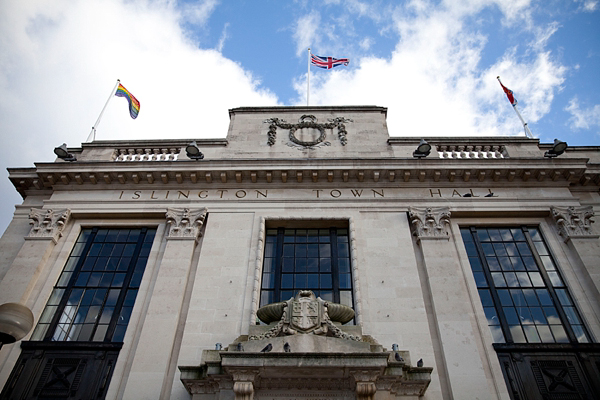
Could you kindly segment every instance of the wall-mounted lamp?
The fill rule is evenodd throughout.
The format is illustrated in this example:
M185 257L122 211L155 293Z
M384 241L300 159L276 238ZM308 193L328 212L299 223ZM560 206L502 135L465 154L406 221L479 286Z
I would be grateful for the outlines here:
M556 157L564 153L568 146L566 142L561 141L555 138L554 143L552 149L551 149L544 154L544 157L548 157L551 158Z
M430 154L431 150L431 145L427 143L424 139L421 139L420 143L417 148L413 153L413 157L420 158L426 157Z
M69 162L77 161L76 157L72 154L68 152L66 143L64 143L60 146L54 149L54 154L55 152L56 156L64 160L65 161L71 161Z
M187 157L191 159L198 160L205 158L203 154L200 150L197 145L195 141L194 141L190 143L185 147Z
M29 308L19 303L6 303L1 305L0 306L0 347L1 349L3 344L9 344L20 340L27 335L33 326L34 320L33 314Z

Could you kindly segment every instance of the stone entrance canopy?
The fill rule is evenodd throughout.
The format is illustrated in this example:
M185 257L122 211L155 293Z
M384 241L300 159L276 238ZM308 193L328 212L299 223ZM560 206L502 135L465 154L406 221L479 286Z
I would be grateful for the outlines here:
M363 335L359 326L345 326L337 321L353 319L353 312L348 313L342 305L325 302L309 291L301 291L296 297L285 302L270 304L260 309L258 314L262 320L270 322L267 326L250 325L250 335L241 336L224 350L203 350L201 366L179 366L182 382L194 399L210 399L233 393L236 400L265 399L373 399L376 391L380 399L410 396L422 396L430 383L432 368L411 366L409 351L388 351L368 335Z

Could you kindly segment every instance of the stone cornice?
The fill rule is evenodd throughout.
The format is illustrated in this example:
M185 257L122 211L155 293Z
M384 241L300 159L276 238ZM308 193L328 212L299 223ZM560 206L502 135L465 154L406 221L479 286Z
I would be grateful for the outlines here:
M550 160L512 158L485 160L428 159L422 160L392 158L374 159L340 159L260 160L236 159L203 161L127 162L38 163L35 168L9 168L10 179L24 198L27 191L54 189L61 186L106 185L141 185L205 183L233 184L268 184L273 182L311 185L319 182L338 183L366 183L419 185L423 184L456 185L460 183L497 185L562 186L600 186L600 169L597 164L587 165L587 159L570 158Z

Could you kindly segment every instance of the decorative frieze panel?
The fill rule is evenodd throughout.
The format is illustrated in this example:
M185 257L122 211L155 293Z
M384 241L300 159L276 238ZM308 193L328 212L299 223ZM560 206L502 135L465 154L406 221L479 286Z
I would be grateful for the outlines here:
M32 227L29 234L26 238L31 239L50 238L56 243L58 239L62 236L62 232L71 215L71 211L68 209L58 210L46 209L48 210L32 208L29 216Z
M326 141L326 129L338 128L338 137L343 147L347 144L347 133L345 123L353 121L342 117L337 117L332 119L328 119L328 123L318 123L317 118L313 115L302 115L296 124L291 124L284 120L275 117L265 120L264 123L269 123L269 129L267 133L267 145L272 146L276 143L277 128L280 128L289 130L289 146L293 147L308 148L316 148L324 145L329 146L330 142ZM312 129L319 132L319 136L310 140L303 140L297 136L298 131L303 129Z
M572 207L551 207L551 214L555 221L558 232L565 241L574 237L588 237L592 236L591 224L593 221L594 212L592 206Z
M413 234L420 239L449 239L450 217L449 207L421 208L413 207L409 207L409 217L414 229Z
M207 212L206 208L197 209L183 208L168 208L166 214L167 224L169 225L168 230L167 239L192 239L197 240L200 236L200 232L205 220Z

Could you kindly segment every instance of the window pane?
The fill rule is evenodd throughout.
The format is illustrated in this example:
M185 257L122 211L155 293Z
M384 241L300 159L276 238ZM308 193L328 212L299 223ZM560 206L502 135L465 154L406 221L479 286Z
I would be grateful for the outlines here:
M307 289L307 274L295 274L294 276L293 274L294 280L294 284L293 288L296 289Z
M477 287L487 287L487 282L485 276L483 272L473 272Z
M514 325L509 327L514 343L525 343L527 342L522 328L520 325Z

